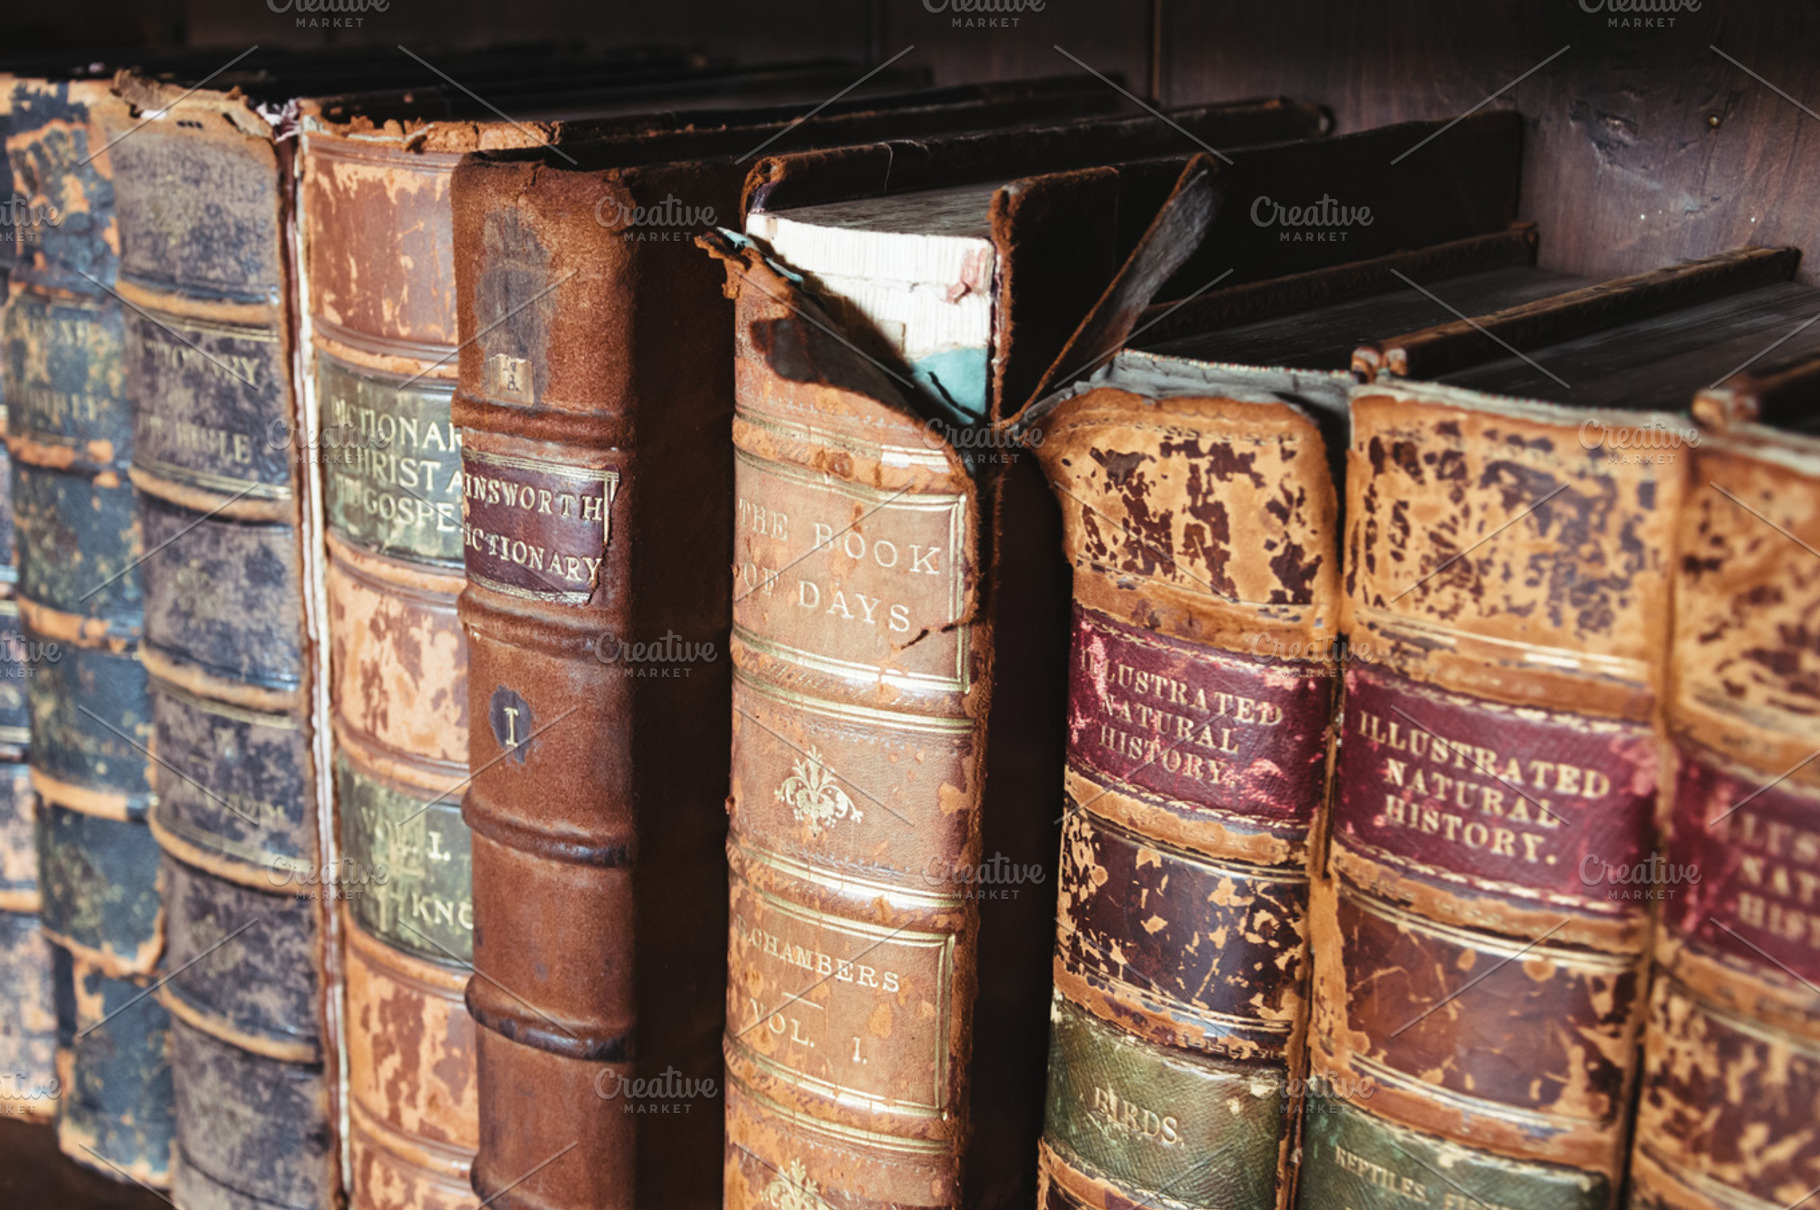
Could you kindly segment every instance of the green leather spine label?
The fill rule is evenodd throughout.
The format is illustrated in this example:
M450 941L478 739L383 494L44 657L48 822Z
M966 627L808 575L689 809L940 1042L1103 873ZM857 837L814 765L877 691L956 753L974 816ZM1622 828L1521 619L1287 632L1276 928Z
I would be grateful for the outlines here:
M1144 1043L1057 996L1052 1013L1045 1140L1060 1157L1089 1174L1112 1179L1136 1198L1229 1210L1268 1210L1275 1205L1281 1137L1288 1127L1286 1073L1280 1065L1218 1061Z
M1301 1210L1491 1210L1606 1210L1611 1196L1604 1176L1568 1167L1515 1160L1472 1149L1391 1123L1353 1102L1335 1097L1318 1079L1312 1080L1305 1110L1298 1204Z
M470 832L461 818L459 794L438 798L414 795L363 775L341 754L336 755L336 774L343 836L345 892L357 920L373 934L396 947L437 962L471 961L473 945L472 926Z
M459 568L462 564L459 437L450 419L451 385L431 379L414 380L360 370L319 352L316 361L317 384L326 420L312 455L323 464L327 524L338 536L388 555Z

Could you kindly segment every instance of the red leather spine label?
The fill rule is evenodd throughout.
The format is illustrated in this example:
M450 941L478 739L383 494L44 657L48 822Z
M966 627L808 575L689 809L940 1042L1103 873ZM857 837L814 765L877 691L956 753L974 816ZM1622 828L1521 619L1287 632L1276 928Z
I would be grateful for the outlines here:
M1175 640L1118 623L1105 614L1076 605L1070 690L1069 737L1071 764L1100 781L1123 784L1176 801L1268 818L1307 822L1320 798L1326 750L1329 684L1324 678L1299 674L1287 666Z
M1337 782L1335 840L1347 848L1404 866L1414 875L1475 884L1493 883L1572 900L1604 902L1610 899L1607 868L1629 868L1649 857L1656 762L1648 727L1535 708L1516 708L1431 688L1392 674L1355 667L1349 670Z
M620 481L619 471L497 455L464 448L462 459L465 562L469 580L512 595L575 605L587 604L598 589L611 528L612 503Z
M1734 776L1683 750L1677 781L1671 842L1659 878L1665 924L1711 951L1758 963L1752 947L1811 984L1820 980L1820 825L1820 804L1782 783L1763 786L1763 778Z

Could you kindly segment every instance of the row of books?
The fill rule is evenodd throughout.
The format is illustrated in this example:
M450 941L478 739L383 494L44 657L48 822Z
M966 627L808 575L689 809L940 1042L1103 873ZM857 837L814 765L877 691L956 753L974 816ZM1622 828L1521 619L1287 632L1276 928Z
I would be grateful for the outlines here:
M1598 284L1536 266L1540 233L1517 214L1522 119L1494 112L1331 137L1317 105L1273 99L1138 114L1092 77L926 90L888 74L818 107L839 67L738 68L647 50L607 59L505 52L449 60L445 86L375 54L7 78L2 103L16 240L3 331L15 666L0 688L7 795L0 821L0 1067L19 1072L8 1107L49 1115L70 1158L202 1210L679 1207L1613 1207L1780 1207L1820 1186L1817 667L1820 331L1795 249L1750 248Z

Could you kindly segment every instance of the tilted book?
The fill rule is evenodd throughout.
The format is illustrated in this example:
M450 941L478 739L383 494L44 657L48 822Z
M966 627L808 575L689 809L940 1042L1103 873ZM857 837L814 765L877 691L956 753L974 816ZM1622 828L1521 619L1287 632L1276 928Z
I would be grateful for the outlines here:
M741 76L538 94L512 99L513 122L433 96L340 98L305 103L299 189L320 431L307 444L322 469L331 709L345 930L350 1186L355 1207L453 1205L465 1201L480 1127L473 1023L462 1001L472 959L471 846L459 809L467 771L468 701L466 643L455 609L462 582L460 438L449 417L458 359L451 188L453 170L463 152L664 130L787 122L804 108L686 109L739 99ZM1048 80L930 90L888 100L900 108L966 107L943 121L1004 122L1059 106L1103 106L1109 89ZM837 101L824 114L884 103L871 97ZM772 103L789 81L757 72Z
M17 569L11 503L11 456L0 446L0 1073L0 1113L33 1119L53 1117L60 1091L56 1060L56 1005L53 993L53 951L41 928L35 824L36 804L27 762L30 736L26 680L33 667L32 651L21 630L17 592ZM16 191L9 160L0 154L0 196L9 200L5 231L0 232L0 288L14 268L20 243L31 248L54 215L41 201L36 209ZM31 92L31 84L0 74L0 133L7 127L15 88ZM4 374L0 374L0 423L4 422Z
M1648 1210L1716 1210L1720 1207L1798 1205L1820 1181L1820 1152L1812 1138L1813 1107L1820 1098L1820 972L1816 903L1820 877L1820 781L1811 762L1820 741L1810 701L1814 657L1809 620L1819 600L1814 549L1820 537L1820 445L1811 428L1820 358L1808 328L1749 369L1702 393L1694 407L1711 425L1638 434L1649 442L1640 452L1684 464L1690 481L1679 521L1666 719L1677 768L1667 788L1669 839L1661 860L1648 867L1616 870L1628 890L1653 897L1659 916L1635 1147L1630 1161L1631 1205Z
M1340 615L1339 476L1350 360L1361 330L1445 313L1403 282L1414 277L1457 299L1513 301L1560 288L1560 277L1533 269L1534 230L1512 224L1520 149L1517 122L1505 115L1392 127L1323 142L1239 154L1213 176L1223 202L1196 259L1264 273L1275 260L1307 265L1307 249L1273 257L1280 232L1252 221L1258 197L1304 201L1300 181L1340 181L1355 213L1399 215L1401 226L1358 225L1322 248L1333 265L1230 286L1138 316L1123 353L1067 368L1095 372L1029 407L1015 428L1039 459L1060 504L1074 599L1047 1100L1041 1156L1046 1208L1139 1204L1267 1210L1291 1203L1306 1066L1309 864L1326 791ZM1388 166L1395 153L1432 135L1436 141L1419 182Z
M839 1197L857 1205L1027 1205L1035 1195L1034 1143L1040 1127L1067 623L1065 570L1056 558L1057 520L1033 462L989 429L1022 405L1104 293L1138 307L1194 246L1211 205L1205 162L1116 163L1178 149L1136 127L1114 132L1060 127L996 148L977 135L917 148L855 147L767 165L754 175L746 245L720 241L739 302L735 561L731 924L729 936L727 1206Z
M42 220L26 228L4 318L4 374L21 635L36 653L23 686L29 698L43 928L59 950L59 1146L72 1158L113 1178L168 1184L173 1110L165 1012L146 994L165 947L165 918L159 896L159 853L146 821L151 795L150 712L140 652L143 630L140 541L128 468L134 445L126 382L125 307L117 295L118 249L113 164L99 120L110 90L106 79L13 82L9 104L6 150L17 192Z
M1344 580L1349 651L1326 866L1311 913L1314 966L1311 1066L1316 1087L1331 1093L1307 1115L1300 1204L1387 1207L1417 1200L1602 1208L1616 1204L1629 1143L1653 912L1612 874L1646 864L1656 851L1660 754L1653 723L1660 704L1686 464L1636 447L1634 433L1673 429L1694 391L1787 332L1814 293L1787 280L1798 257L1785 249L1746 249L1364 343L1353 363L1381 374L1351 395Z

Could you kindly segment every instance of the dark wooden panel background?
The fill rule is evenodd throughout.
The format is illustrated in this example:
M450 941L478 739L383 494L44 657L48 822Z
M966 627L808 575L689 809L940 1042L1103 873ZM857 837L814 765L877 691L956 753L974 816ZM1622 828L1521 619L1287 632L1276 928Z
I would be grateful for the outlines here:
M22 8L9 19L12 39L71 45L97 38L223 47L229 54L248 45L403 44L422 53L502 39L569 38L604 44L679 41L738 58L839 56L873 64L907 51L898 62L928 66L942 82L1083 70L1069 56L1170 103L1270 94L1298 95L1329 104L1342 131L1409 118L1448 116L1482 103L1520 108L1529 121L1524 213L1542 224L1545 263L1590 275L1630 271L1743 243L1787 242L1816 250L1809 281L1820 264L1820 4L1766 0L868 0L646 0L364 0L386 6L357 13L307 12L311 4L351 5L362 0L102 0L97 3ZM1612 12L1623 4L1680 5L1673 13ZM957 12L957 8L1020 5L1021 12Z

